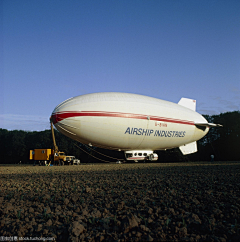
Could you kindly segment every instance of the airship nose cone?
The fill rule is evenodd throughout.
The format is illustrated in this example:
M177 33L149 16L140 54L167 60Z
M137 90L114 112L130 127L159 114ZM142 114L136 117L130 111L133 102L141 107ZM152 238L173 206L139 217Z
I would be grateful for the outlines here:
M58 105L53 111L51 116L51 120L58 131L69 137L73 139L75 139L76 133L79 129L80 125L80 122L76 122L75 118L78 113L76 105L74 102L76 100L73 98L71 98Z
M64 119L65 119L74 111L72 105L71 105L74 98L71 98L67 100L58 105L53 111L51 117L51 119L54 125L58 123Z

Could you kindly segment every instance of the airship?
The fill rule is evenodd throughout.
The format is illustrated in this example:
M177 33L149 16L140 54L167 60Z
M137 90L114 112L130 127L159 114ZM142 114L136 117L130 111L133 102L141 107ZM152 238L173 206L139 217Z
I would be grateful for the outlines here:
M82 95L71 98L63 102L56 107L52 113L51 120L58 131L72 139L87 145L113 150L124 151L126 160L140 161L138 160L157 160L159 156L153 151L160 150L165 150L178 147L184 155L197 152L197 141L206 135L211 127L220 126L216 124L210 123L200 114L196 112L196 100L182 97L178 104L155 98L137 94L114 92L102 92Z

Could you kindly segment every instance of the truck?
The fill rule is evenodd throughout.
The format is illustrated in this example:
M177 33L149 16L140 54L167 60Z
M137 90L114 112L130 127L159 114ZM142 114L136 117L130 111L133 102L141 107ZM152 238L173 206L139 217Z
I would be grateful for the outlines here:
M67 165L80 164L80 160L76 159L75 156L68 156L63 152L59 151L58 147L56 144L53 126L52 122L50 119L51 125L51 129L53 141L53 149L38 149L30 150L30 154L29 158L30 160L34 160L34 164L36 164L37 161L39 164L40 165L48 165L48 166L52 163L56 165Z
M62 152L58 152L58 153L59 154L54 156L54 160L55 164L64 165L69 164L67 165L72 165L76 164L78 165L80 164L80 160L76 159L75 156L68 156L64 154L66 153Z
M35 150L30 150L30 154L29 159L34 161L34 164L39 163L39 165L50 165L52 162L52 164L63 165L67 165L80 164L80 160L76 159L75 156L68 156L63 152L54 153L54 149L33 149Z

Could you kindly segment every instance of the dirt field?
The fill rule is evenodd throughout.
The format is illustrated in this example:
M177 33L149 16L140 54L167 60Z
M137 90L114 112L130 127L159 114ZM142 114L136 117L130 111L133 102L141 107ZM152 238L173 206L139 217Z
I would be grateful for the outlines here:
M0 166L0 239L8 237L20 240L39 237L43 240L70 241L222 241L240 241L240 162L229 162L223 163L215 162L213 163L188 163L156 164L139 163L133 164L112 164L69 166L57 166L49 167L16 165L12 166Z

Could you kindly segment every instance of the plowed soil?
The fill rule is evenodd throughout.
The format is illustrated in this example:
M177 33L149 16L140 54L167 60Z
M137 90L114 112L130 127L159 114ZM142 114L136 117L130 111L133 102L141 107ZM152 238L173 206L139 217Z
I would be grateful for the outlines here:
M20 240L24 238L36 237L48 240L65 241L222 241L240 241L240 162L219 162L205 163L183 163L161 164L146 163L126 164L102 164L71 166L55 166L49 167L17 165L13 166L0 166L0 236L9 237Z

